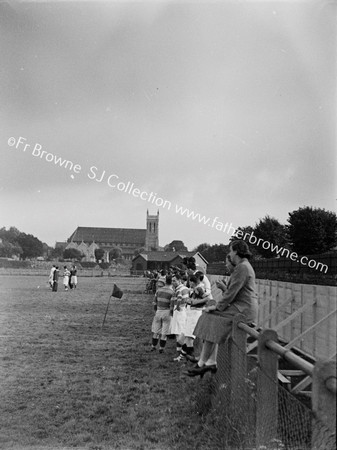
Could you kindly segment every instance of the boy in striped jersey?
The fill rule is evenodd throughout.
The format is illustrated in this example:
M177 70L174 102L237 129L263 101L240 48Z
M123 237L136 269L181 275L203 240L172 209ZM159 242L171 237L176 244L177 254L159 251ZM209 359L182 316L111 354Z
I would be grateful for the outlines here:
M175 290L174 299L174 307L173 316L171 324L171 334L176 334L177 348L178 353L179 351L179 356L174 360L181 360L183 357L180 358L180 354L185 338L186 311L186 302L189 298L189 290L183 282L182 276L177 272L172 279L172 283Z
M173 312L173 303L172 299L173 295L172 282L172 276L166 275L166 282L165 286L161 287L157 290L153 304L156 312L152 324L152 332L153 334L151 351L155 351L159 340L159 352L163 353L167 338L170 329L171 319Z

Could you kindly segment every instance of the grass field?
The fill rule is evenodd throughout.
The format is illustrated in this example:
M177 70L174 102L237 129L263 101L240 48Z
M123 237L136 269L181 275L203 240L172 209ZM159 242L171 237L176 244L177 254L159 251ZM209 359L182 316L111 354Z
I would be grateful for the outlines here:
M166 353L150 352L152 311L152 297L142 293L145 280L128 278L80 278L78 290L65 292L60 282L57 294L47 288L47 277L33 276L0 276L0 381L1 385L0 412L0 449L41 450L77 448L92 450L121 449L154 449L158 450L177 449L216 449L203 431L203 418L198 414L195 402L199 381L185 377L182 373L187 367L173 361L175 353L175 340L168 340ZM104 328L100 328L114 281L125 291L123 300L112 299Z

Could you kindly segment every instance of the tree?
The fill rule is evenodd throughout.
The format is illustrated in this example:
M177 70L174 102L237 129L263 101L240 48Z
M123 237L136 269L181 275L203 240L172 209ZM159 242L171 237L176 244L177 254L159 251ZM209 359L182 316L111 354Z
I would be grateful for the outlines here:
M326 211L325 209L309 207L304 207L289 213L287 229L289 238L293 251L298 253L299 255L323 253L330 250L337 245L337 217L334 212Z
M62 258L63 256L64 248L60 247L56 247L51 250L50 257L53 259Z
M144 252L145 250L145 248L143 247L141 247L137 249L134 251L134 256L140 255L139 254Z
M229 245L221 244L216 244L212 245L206 244L205 243L197 246L195 250L202 254L203 257L210 263L214 262L225 261L226 257L229 252Z
M201 243L203 244L200 244L192 251L197 252L198 252L202 254L210 247L210 244L206 243Z
M63 253L63 258L66 259L73 259L79 261L84 257L83 253L81 252L77 249L73 248L68 248L70 249L65 249Z
M51 253L52 249L53 248L47 245L49 244L43 243L43 254L45 257L49 257Z
M98 262L102 260L105 253L106 252L102 249L100 248L96 248L94 252L97 263Z
M183 251L187 251L187 247L184 245L183 241L179 240L173 240L172 242L164 247L164 251L176 251L174 252Z
M14 256L21 256L23 252L21 247L18 242L18 238L21 233L17 228L11 226L8 230L4 227L0 229L0 239L3 241L0 245L0 256L10 258Z
M0 229L0 238L2 241L2 245L0 250L0 254L8 254L7 258L8 257L17 256L21 256L25 259L26 258L32 258L40 256L46 256L49 248L47 244L41 242L39 239L32 235L21 232L15 227L10 227L7 231L5 227L4 227Z
M109 260L111 261L115 259L116 260L121 258L122 256L122 250L121 248L117 246L113 246L111 250L109 252Z
M254 233L257 238L260 238L272 244L278 245L280 247L287 248L288 244L287 234L287 230L286 226L281 224L276 218L271 217L267 215L257 223L254 229ZM265 258L272 258L277 256L275 252L273 252L269 249L262 248L262 245L256 245L255 248L258 254Z
M4 227L0 229L0 238L1 238L11 243L13 243L17 242L18 237L22 234L17 228L13 227L10 227L7 231L5 227Z
M241 231L240 235L239 233L240 238L236 235L232 235L230 238L230 243L231 243L236 240L243 239L248 244L250 252L251 252L254 258L259 258L260 256L259 252L258 251L258 247L249 241L250 236L254 235L254 228L251 226L246 226L242 227L238 227L235 232ZM253 241L253 239L250 240Z
M43 243L37 238L30 234L20 233L20 234L17 239L18 244L19 244L22 249L22 256L24 259L29 258L34 258L43 255Z
M12 243L6 240L3 240L0 244L0 257L11 258L14 256L19 256L21 255L23 251L21 247L16 243Z

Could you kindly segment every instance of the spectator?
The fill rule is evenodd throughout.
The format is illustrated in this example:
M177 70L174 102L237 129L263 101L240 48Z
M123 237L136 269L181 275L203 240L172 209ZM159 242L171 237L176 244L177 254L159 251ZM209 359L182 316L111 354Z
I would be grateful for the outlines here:
M171 321L171 317L173 312L173 304L172 299L173 295L172 282L172 276L166 276L165 282L165 286L161 287L157 290L153 304L154 305L155 315L152 324L152 332L153 334L151 351L155 351L159 340L159 352L163 354L170 328Z
M204 340L200 357L196 366L188 371L188 376L204 375L208 370L214 373L217 369L216 363L209 364L209 359L216 349L216 345L225 342L231 330L233 318L240 313L244 315L247 323L251 323L256 320L258 307L255 283L255 274L253 269L249 262L251 255L248 246L244 240L238 240L231 243L229 257L235 268L231 276L228 288L224 291L221 299L215 304L206 307L194 331L195 335Z
M166 271L161 269L159 278L157 280L157 285L156 283L157 289L158 289L165 286L166 282Z
M218 344L216 344L213 351L206 362L205 363L206 366L216 366L217 362L217 360ZM223 292L228 288L230 281L226 282L224 278L223 280L220 280L216 281L216 286ZM226 267L230 276L233 272L235 267L230 260L229 255L227 255L226 260ZM197 363L199 360L199 358L187 356L187 359L193 362ZM215 301L209 301L207 306L210 306L210 304L215 304ZM213 297L209 298L213 300Z
M176 337L176 341L177 345L176 349L179 353L179 356L174 360L180 360L183 358L180 354L185 338L186 312L186 302L189 298L189 290L183 282L182 277L180 273L176 273L172 278L172 283L175 290L174 298L174 302L173 317L172 317L170 334L174 334Z
M204 287L201 282L199 275L189 275L190 293L190 298L186 302L186 310L185 337L184 344L182 347L181 354L185 357L186 355L193 356L194 352L194 340L195 338L194 329L202 313L202 309L207 302L208 298Z

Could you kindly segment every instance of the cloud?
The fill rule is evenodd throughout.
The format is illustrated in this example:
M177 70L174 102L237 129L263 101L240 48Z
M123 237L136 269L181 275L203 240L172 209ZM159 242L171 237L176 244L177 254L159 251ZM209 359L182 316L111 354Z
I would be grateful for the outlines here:
M50 233L66 235L79 219L83 225L116 223L113 211L118 210L121 224L142 222L144 205L140 200L111 190L106 184L90 180L87 175L91 166L97 167L97 172L118 175L121 181L131 181L141 189L155 192L163 198L211 217L222 216L238 225L252 224L267 213L281 218L304 203L332 208L331 191L334 179L335 139L335 78L333 38L336 28L331 10L314 5L259 2L240 4L229 2L183 3L82 3L72 2L42 3L19 3L14 9L1 3L1 54L4 70L0 71L2 119L0 176L6 216L32 226L34 221L45 222L49 195L76 195L81 203L77 216L59 210L60 220ZM194 243L219 238L213 230L184 219L169 211L163 211L162 232L168 242L180 235ZM81 165L82 171L73 178L70 171L18 149L9 149L7 139L22 136L32 145L39 143L45 151ZM35 214L20 217L15 206L29 210L30 203ZM56 227L63 227L63 233L57 233ZM31 202L26 195L28 191L32 196Z

